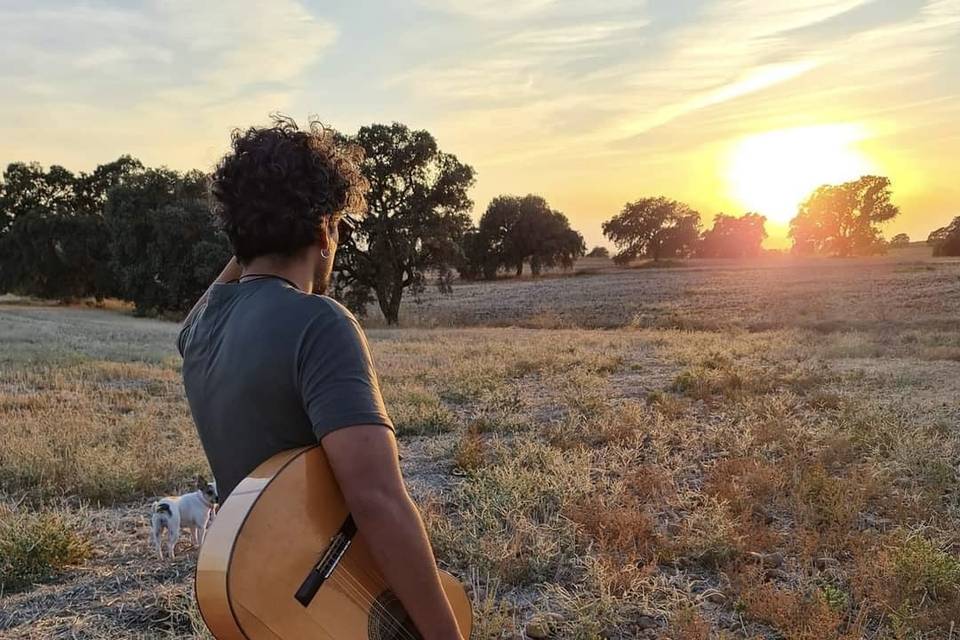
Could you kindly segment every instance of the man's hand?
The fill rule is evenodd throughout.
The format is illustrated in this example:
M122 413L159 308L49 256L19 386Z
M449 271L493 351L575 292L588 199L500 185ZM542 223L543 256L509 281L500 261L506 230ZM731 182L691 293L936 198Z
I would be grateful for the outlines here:
M407 494L400 471L395 438L392 431L382 425L362 425L335 430L322 439L322 445L349 509L361 532L369 543L373 554L387 582L402 603L425 640L462 640L455 618L441 585L431 547L418 511Z

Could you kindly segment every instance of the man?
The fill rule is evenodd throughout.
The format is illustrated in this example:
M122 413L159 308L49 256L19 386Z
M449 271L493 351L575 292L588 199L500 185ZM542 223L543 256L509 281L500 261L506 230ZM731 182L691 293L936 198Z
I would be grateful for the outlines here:
M400 472L392 422L386 413L364 334L350 311L323 294L329 283L340 235L350 231L343 214L362 207L366 184L359 171L360 152L337 144L333 132L316 125L301 131L291 120L277 117L272 127L234 132L231 150L216 167L211 184L217 214L236 254L185 319L178 341L187 397L222 500L259 464L282 450L320 442L358 528L369 542L383 575L426 640L461 640L456 622L441 587L434 558L420 516L406 492Z

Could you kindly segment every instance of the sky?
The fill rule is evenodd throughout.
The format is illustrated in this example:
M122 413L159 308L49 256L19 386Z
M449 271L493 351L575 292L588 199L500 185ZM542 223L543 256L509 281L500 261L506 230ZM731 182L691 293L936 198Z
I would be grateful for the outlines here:
M81 171L128 153L151 165L208 170L227 149L231 128L267 123L270 112L282 112L302 121L312 116L346 133L370 123L396 121L433 133L441 148L474 167L478 178L471 192L476 220L494 195L537 193L566 214L590 246L605 244L600 225L636 198L662 195L688 203L708 221L718 212L736 215L752 210L769 216L770 246L783 246L788 221L802 196L820 183L845 181L866 173L889 176L902 215L883 229L887 237L902 231L919 240L960 212L960 0L597 0L343 0L55 2L0 0L0 162L35 161Z

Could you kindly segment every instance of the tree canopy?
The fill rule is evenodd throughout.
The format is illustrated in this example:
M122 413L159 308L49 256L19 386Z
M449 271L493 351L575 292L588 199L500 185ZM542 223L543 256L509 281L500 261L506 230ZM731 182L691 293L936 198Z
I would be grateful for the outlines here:
M891 201L890 179L880 176L863 176L857 180L837 185L822 185L800 207L798 214L790 223L790 235L794 242L793 248L795 252L805 254L826 254L842 256L867 255L883 252L885 247L878 225L893 219L901 212Z
M933 255L937 257L956 256L960 256L960 215L953 219L951 223L932 232L928 238L928 244L933 245Z
M765 229L766 217L756 213L747 213L740 217L735 217L720 213L714 219L712 228L703 232L700 243L697 248L697 254L702 257L719 258L754 258L762 254L762 243L768 237Z
M195 170L183 174L164 168L135 172L111 191L104 206L104 218L108 229L110 265L116 276L119 295L135 304L139 314L188 309L200 296L232 253L227 239L213 224L208 202L206 175Z
M532 194L522 197L507 195L497 196L490 202L477 227L464 239L465 266L459 270L466 277L475 277L480 274L487 279L493 279L500 268L513 268L517 276L522 275L524 264L529 262L533 275L540 275L544 267L561 266L568 269L586 251L582 236L570 227L569 221L564 214L551 208L544 198Z
M474 170L451 154L442 152L431 134L423 130L412 130L399 122L390 125L378 124L363 127L347 141L361 146L365 152L363 172L370 185L367 200L369 209L348 241L338 249L335 291L360 315L374 295L387 323L398 323L400 305L405 288L419 294L424 288L426 272L436 272L441 290L448 290L453 266L461 260L460 244L470 225L469 210L473 207L467 191L474 184Z
M908 246L910 243L910 239L907 233L900 233L893 236L890 241L890 245L895 247L899 247Z
M110 190L143 166L136 159L124 156L113 162L98 166L91 174L81 173L77 175L56 164L45 170L38 164L12 163L7 167L0 185L0 254L4 257L0 267L0 288L39 297L67 299L92 295L101 298L112 293L112 275L108 267L107 233L102 214L102 207Z
M607 258L610 256L609 251L606 247L599 246L596 246L586 254L586 257L593 258Z
M602 224L603 234L614 243L620 251L613 258L619 264L625 264L637 258L648 257L656 261L662 258L687 257L692 253L698 242L700 230L700 214L683 203L663 197L648 197L626 204L618 215Z

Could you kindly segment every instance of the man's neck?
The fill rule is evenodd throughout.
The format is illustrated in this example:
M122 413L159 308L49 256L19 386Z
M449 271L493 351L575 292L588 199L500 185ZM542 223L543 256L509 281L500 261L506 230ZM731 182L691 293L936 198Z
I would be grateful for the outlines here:
M268 275L277 276L290 281L302 291L312 292L314 284L314 269L306 260L299 260L283 257L269 256L265 255L256 257L244 266L240 277L259 275Z

